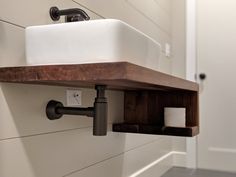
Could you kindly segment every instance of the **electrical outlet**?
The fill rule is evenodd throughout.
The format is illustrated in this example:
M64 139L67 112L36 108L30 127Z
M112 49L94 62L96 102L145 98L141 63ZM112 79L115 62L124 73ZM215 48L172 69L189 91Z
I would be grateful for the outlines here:
M68 90L66 91L67 101L67 106L75 107L83 105L82 104L82 91L80 90Z

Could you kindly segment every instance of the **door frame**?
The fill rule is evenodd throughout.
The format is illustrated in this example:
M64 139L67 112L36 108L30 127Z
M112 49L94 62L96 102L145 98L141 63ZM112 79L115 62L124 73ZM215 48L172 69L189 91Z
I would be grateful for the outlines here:
M192 81L196 82L197 64L197 34L196 30L197 16L196 11L197 6L196 4L196 0L186 0L186 79ZM197 137L194 137L190 138L186 138L186 167L191 168L197 168Z

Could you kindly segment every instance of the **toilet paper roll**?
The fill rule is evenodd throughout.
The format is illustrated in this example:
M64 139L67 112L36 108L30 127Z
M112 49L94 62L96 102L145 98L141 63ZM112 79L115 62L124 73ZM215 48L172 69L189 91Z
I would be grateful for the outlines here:
M169 107L165 107L164 110L164 120L165 126L174 127L186 127L186 108L179 108Z

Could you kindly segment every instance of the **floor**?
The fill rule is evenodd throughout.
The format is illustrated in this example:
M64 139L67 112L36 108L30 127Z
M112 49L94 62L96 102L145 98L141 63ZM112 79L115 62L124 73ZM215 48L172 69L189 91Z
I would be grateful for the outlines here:
M163 177L236 177L236 174L230 173L222 172L207 170L199 170L201 169L196 170L183 168L177 167L173 167L175 168L170 169L167 173L162 176Z

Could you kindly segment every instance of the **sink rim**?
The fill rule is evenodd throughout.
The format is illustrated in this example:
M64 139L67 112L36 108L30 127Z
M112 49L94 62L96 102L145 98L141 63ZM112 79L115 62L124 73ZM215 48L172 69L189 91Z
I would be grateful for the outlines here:
M72 22L66 23L56 23L52 24L40 25L29 26L25 28L26 33L29 30L35 29L44 28L48 27L51 28L59 26L71 26L87 24L92 23L106 22L119 23L124 25L128 27L141 34L147 38L155 43L155 44L160 46L161 49L161 44L151 37L140 30L123 21L119 19L116 19L111 18L107 19L97 19L85 21Z

